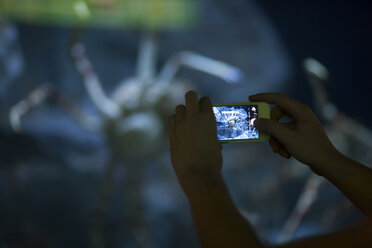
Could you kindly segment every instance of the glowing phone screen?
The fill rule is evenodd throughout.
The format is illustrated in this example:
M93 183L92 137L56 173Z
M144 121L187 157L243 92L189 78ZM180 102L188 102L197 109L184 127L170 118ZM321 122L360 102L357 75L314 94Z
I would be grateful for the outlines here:
M218 140L222 141L226 140L238 140L255 139L259 139L259 132L253 125L254 120L258 118L258 105L242 105L240 106L224 106L212 107L216 118L217 126L217 130Z

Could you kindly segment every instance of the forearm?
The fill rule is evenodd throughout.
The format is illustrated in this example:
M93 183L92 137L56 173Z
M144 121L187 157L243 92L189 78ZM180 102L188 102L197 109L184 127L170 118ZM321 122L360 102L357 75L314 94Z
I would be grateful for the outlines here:
M339 188L368 218L372 219L372 187L370 186L372 181L372 170L336 151L334 154L330 154L323 162L315 165L311 165L313 168Z
M183 185L186 193L189 199L195 224L202 243L203 247L214 247L212 248L225 247L233 248L236 247L263 247L248 222L239 212L233 203L226 186L220 174L218 174L211 176L199 176L196 178Z

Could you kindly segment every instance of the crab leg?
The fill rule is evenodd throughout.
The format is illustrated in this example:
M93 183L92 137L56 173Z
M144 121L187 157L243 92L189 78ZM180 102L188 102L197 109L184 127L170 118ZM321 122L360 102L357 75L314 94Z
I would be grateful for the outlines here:
M148 32L143 34L141 42L139 49L139 52L137 64L137 72L138 78L142 81L146 83L150 83L154 81L156 71L157 49L156 35L154 33Z
M304 188L298 199L295 207L285 224L280 235L279 240L280 243L290 240L295 233L304 217L309 211L318 198L319 189L325 181L323 178L313 174L311 174L308 178Z
M301 193L298 198L295 206L290 215L286 221L284 226L278 239L279 242L285 242L291 239L300 225L304 217L312 207L316 201L321 186L324 182L324 179L315 175L309 175L306 183ZM313 92L313 100L317 111L323 120L331 121L336 115L331 116L326 112L333 104L329 102L328 96L324 86L325 82L328 80L329 76L328 70L318 61L312 58L309 58L303 61L303 68Z
M66 97L57 91L56 90L52 90L49 98L64 109L68 111L78 122L87 128L91 130L98 130L102 127L102 122L98 119L88 114L76 104Z
M330 121L336 117L338 111L335 105L330 102L328 95L324 87L326 83L329 78L329 73L326 67L319 62L315 59L311 58L306 58L303 63L303 68L308 79L308 81L313 92L313 100L317 111L320 116L323 120Z
M21 131L21 117L31 110L32 109L44 102L48 97L50 95L51 91L50 87L46 85L43 85L29 94L24 100L22 100L10 109L9 116L10 124L13 130L17 132Z
M105 228L107 224L107 218L115 186L114 176L118 163L116 156L112 156L105 169L105 173L98 197L95 210L94 219L94 225L92 231L92 246L95 248L101 248L105 247Z
M183 66L206 73L221 79L225 81L230 84L240 83L245 74L238 68L229 64L206 57L190 51L186 51L178 54L169 59L163 68L160 73L157 81L161 84L165 86L169 85L175 76L179 69Z
M142 248L154 248L155 246L154 241L149 231L148 223L147 223L145 215L143 214L144 208L141 197L142 193L144 177L145 161L142 159L135 160L129 161L123 173L122 190L123 196L126 201L125 205L127 220L128 220L132 230L131 230L134 237L137 242L137 247Z
M353 137L366 146L370 149L372 149L372 132L367 128L362 125L339 112L334 104L332 104L328 98L328 95L324 87L325 82L329 79L329 73L326 67L316 60L312 58L309 58L304 61L303 66L306 74L307 74L310 85L313 91L315 105L319 113L323 119L329 122L335 121L336 124L341 128L342 132ZM336 117L340 117L342 121L336 119Z
M32 92L24 99L11 108L9 115L10 123L11 126L14 131L19 132L21 129L21 120L22 116L26 114L34 108L40 105L47 100L51 100L73 115L74 118L78 120L81 124L90 129L95 130L99 129L100 123L98 120L87 114L78 106L48 85L43 85Z
M103 89L102 85L98 77L95 72L91 63L85 54L85 49L84 45L80 43L75 43L72 48L72 57L74 58L77 69L83 78L83 82L86 89L94 104L106 117L111 118L117 118L121 113L119 105L106 96Z

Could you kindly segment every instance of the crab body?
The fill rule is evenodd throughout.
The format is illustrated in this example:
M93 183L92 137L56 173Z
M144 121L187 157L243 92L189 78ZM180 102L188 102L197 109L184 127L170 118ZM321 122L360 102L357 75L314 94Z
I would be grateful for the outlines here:
M182 99L185 92L192 87L186 83L177 80L168 87L164 89L157 84L146 84L140 81L136 78L132 78L123 81L112 96L113 101L120 107L121 111L120 115L115 118L106 118L103 125L103 129L110 144L113 150L124 156L138 157L152 155L158 153L167 141L165 131L167 118L177 104L181 104L180 99Z

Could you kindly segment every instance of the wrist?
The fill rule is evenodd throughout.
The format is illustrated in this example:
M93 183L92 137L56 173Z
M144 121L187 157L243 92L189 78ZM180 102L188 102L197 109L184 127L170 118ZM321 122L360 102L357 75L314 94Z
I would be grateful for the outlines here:
M321 176L325 176L327 175L329 171L331 171L335 170L334 166L337 166L338 163L344 159L344 155L340 153L337 149L333 147L333 148L326 152L326 153L313 163L310 163L309 166L315 173Z
M221 184L224 184L224 182L220 171L216 170L217 171L195 171L191 172L183 173L183 175L178 175L179 180L182 187L186 195L190 199L196 197L202 197L219 188Z

